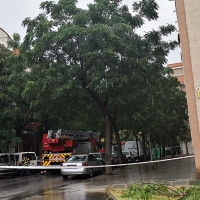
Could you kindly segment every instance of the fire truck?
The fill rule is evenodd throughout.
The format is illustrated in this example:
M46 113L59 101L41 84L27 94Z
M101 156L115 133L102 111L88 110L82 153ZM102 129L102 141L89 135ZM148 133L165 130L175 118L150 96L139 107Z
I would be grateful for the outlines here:
M60 130L48 130L48 133L43 135L42 144L42 146L44 154L42 154L42 165L45 166L59 165L63 162L70 156L73 154L82 153L91 153L96 152L98 151L97 146L97 142L99 142L99 137L98 133L91 132L89 131L86 132L82 131L64 130L58 129Z

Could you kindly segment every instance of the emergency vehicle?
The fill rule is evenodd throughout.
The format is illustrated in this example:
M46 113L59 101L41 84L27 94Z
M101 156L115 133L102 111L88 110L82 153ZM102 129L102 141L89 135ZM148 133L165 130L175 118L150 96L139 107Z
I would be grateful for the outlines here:
M97 142L99 142L99 137L98 133L91 132L89 131L86 132L82 131L64 130L58 129L60 130L48 130L48 134L43 134L42 146L44 154L42 154L42 165L45 166L59 165L64 162L67 158L73 154L82 153L91 153L96 152L98 151L97 146Z

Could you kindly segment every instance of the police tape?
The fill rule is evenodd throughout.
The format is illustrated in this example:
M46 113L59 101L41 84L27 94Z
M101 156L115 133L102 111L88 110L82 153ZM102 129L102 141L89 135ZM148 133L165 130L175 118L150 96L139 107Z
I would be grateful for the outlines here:
M167 159L157 160L141 162L130 163L122 164L115 164L107 165L89 166L78 166L71 164L70 164L67 166L56 165L50 166L18 166L0 166L0 169L32 169L45 170L52 169L56 170L56 169L73 168L87 168L110 167L116 167L125 166L138 165L147 164L163 162L171 161L176 160L185 159L194 157L194 155L189 155L191 156L184 156L175 158L171 158Z

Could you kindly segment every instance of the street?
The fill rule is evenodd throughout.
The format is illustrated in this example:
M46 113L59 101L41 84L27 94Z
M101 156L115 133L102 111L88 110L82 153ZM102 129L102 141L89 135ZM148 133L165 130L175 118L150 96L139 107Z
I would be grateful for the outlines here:
M92 178L84 179L78 176L72 176L67 180L63 180L60 174L50 174L42 175L38 174L27 177L17 177L13 179L8 178L0 179L0 200L21 200L25 199L30 200L47 200L73 200L77 199L82 200L105 200L104 193L106 187L113 184L129 184L138 182L161 181L170 181L182 179L195 179L196 177L194 158L184 158L186 159L174 160L165 162L155 163L155 167L156 168L152 169L152 164L148 164L128 166L123 169L116 168L111 175L96 175Z

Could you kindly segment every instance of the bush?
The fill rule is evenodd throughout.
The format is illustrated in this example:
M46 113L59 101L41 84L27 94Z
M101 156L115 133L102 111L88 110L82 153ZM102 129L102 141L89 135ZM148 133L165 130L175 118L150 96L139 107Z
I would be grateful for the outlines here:
M150 183L143 183L133 184L130 188L126 190L122 190L118 191L114 190L112 191L113 195L117 194L117 195L116 199L120 199L129 200L129 199L134 200L183 200L199 200L200 198L200 186L179 186L177 187L168 185L163 182L157 183L152 183L154 182Z

